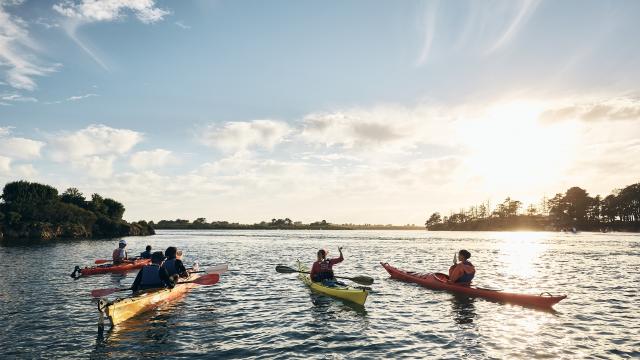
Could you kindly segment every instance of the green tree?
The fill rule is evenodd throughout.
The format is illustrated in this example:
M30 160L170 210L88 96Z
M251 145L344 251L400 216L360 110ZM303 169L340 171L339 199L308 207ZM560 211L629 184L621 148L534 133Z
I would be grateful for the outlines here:
M76 188L71 187L64 192L60 195L60 200L65 203L72 204L82 208L86 207L86 199L82 193Z
M431 228L436 225L441 223L442 221L442 219L440 213L436 212L435 212L427 219L425 223L425 227L428 229Z

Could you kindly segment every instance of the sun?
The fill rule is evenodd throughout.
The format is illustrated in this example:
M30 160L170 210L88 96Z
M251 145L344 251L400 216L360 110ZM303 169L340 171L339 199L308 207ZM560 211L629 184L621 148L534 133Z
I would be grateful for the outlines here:
M463 144L469 151L468 166L475 175L481 178L497 190L520 189L527 187L541 188L546 184L552 184L558 181L564 172L570 167L574 154L577 131L571 122L552 124L543 123L538 119L546 107L544 103L531 101L514 101L492 105L478 117L464 122L464 128L461 129Z

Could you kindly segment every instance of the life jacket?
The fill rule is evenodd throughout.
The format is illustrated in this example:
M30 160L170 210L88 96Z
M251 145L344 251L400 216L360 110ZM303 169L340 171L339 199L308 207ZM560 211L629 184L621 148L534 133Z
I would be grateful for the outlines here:
M123 261L127 258L127 253L125 249L123 248L116 248L112 253L112 258L114 263L119 263Z
M166 269L166 270L170 277L171 276L177 274L178 274L177 268L176 265L176 258L172 258L172 259L165 260L162 266L162 267Z
M141 258L146 259L150 259L152 254L151 253L150 251L145 251L140 254L140 256Z
M455 281L457 283L471 283L475 275L475 268L472 263L468 261L464 261L456 266L461 267L464 274Z
M315 275L315 279L312 279L317 282L329 279L334 279L334 273L329 259L325 259L319 263L320 267L320 271L316 274Z
M160 272L160 266L157 264L152 264L143 267L141 271L142 271L142 277L139 286L140 290L152 288L164 288L164 283L160 277L159 270Z

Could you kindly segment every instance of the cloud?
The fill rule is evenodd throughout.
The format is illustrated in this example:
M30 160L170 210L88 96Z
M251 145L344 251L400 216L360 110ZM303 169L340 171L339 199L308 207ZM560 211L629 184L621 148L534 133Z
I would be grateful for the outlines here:
M8 157L7 157L0 155L0 173L2 173L6 174L10 173L11 167L11 159Z
M176 21L174 24L179 27L185 30L191 29L191 26L189 26L180 21Z
M24 96L21 94L14 93L10 94L4 94L0 95L0 103L1 103L8 106L14 103L36 102L38 102L37 98Z
M53 5L53 9L64 16L84 22L103 22L119 20L123 18L126 11L132 11L137 19L146 24L157 22L161 20L171 12L157 7L154 0L83 0L77 1L67 0Z
M73 160L71 163L73 168L80 171L88 176L92 178L110 178L113 174L113 167L116 157L112 155L108 155L106 156L89 156Z
M227 122L220 126L213 124L208 126L200 136L200 141L207 146L214 147L226 152L231 152L244 151L253 148L271 149L276 145L284 141L286 137L291 131L290 127L286 123L272 120L254 120L243 122Z
M10 1L0 1L0 64L3 65L5 81L12 87L16 89L27 90L35 90L37 86L34 77L40 76L44 76L56 71L59 65L43 65L33 54L39 50L38 45L30 37L27 29L27 25L24 20L7 12L6 8L15 5L20 5L22 2Z
M633 98L620 98L615 99L596 101L585 101L552 108L543 112L540 116L540 120L548 123L575 119L587 122L612 121L625 120L640 120L640 100Z
M39 158L41 149L45 144L39 141L18 137L0 137L0 154L15 159L28 159Z
M146 170L156 168L161 168L171 164L175 162L175 157L171 151L163 149L154 149L156 150L144 151L140 151L135 153L130 157L129 162L130 166L135 169L140 170Z
M419 57L417 61L417 65L423 65L427 61L433 42L435 35L436 25L437 21L438 1L432 1L427 3L425 11L424 22L422 26L424 29L424 38L421 51Z
M56 134L50 137L48 142L49 154L54 161L63 162L70 160L82 160L83 158L102 155L122 155L128 152L137 144L142 141L143 135L136 131L125 129L117 129L102 125L91 125L86 128L75 132L64 132ZM84 163L97 163L96 159Z
M539 0L522 0L524 1L512 2L507 2L511 8L506 10L506 11L514 13L507 17L510 21L501 34L496 40L488 49L486 52L488 54L497 51L512 40L535 11L540 2Z
M84 99L91 97L95 97L99 95L96 94L94 93L90 93L88 94L76 96L72 96L67 98L66 101L76 101Z

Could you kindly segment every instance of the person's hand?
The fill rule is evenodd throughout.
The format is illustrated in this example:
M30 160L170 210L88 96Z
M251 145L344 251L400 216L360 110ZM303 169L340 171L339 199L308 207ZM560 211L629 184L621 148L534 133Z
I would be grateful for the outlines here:
M343 253L342 252L343 247L339 247L338 249L339 253Z

